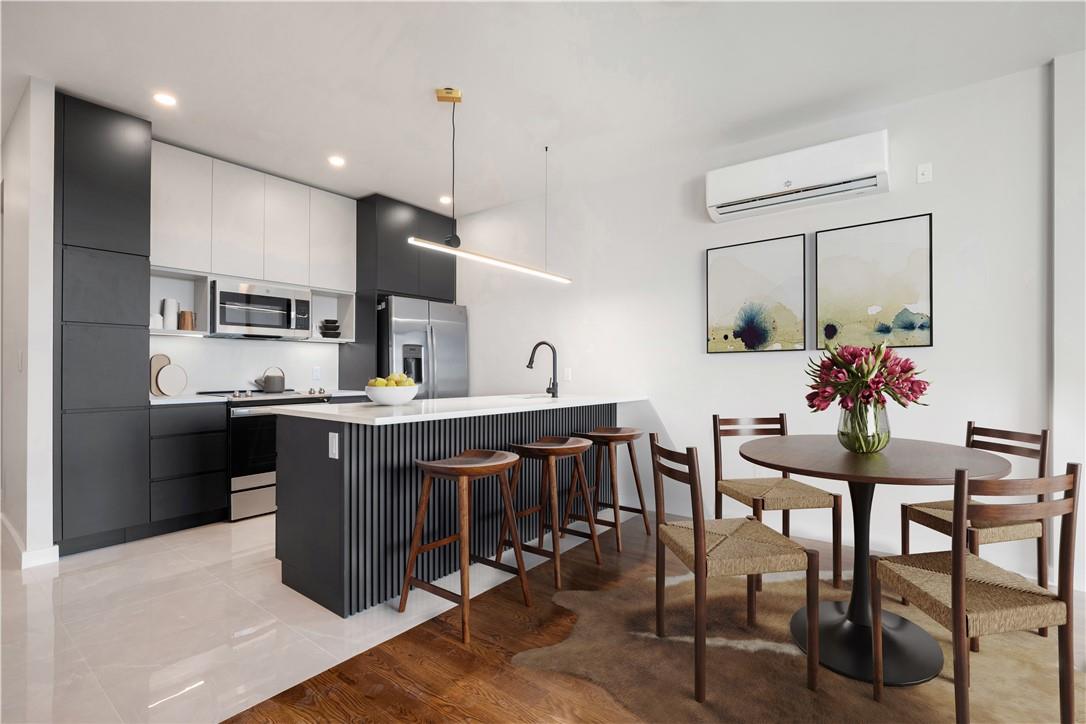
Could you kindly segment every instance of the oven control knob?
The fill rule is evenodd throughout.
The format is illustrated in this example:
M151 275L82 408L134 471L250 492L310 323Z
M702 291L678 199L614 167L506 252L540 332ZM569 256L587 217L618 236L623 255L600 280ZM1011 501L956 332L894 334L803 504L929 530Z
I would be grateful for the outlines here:
M311 388L308 389L308 394L312 395L315 394L315 389L311 387Z
M246 390L243 395L247 398L251 398L253 394L251 390Z
M321 387L318 392L322 395L326 394L326 392L325 388Z

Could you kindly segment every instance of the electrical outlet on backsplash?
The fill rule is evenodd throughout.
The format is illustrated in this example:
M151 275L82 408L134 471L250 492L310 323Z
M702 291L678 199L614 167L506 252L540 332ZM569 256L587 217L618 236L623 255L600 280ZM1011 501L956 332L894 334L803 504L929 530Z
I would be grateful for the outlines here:
M317 382L326 389L333 390L338 386L338 346L296 342L237 339L152 336L150 340L150 354L164 354L186 371L188 378L186 394L212 390L254 389L253 380L262 375L268 367L278 367L284 370L287 388L307 389Z

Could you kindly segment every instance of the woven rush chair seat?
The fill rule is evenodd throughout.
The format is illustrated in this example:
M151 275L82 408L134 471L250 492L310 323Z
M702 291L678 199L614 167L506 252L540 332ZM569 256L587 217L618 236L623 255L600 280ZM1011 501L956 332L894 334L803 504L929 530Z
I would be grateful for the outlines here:
M989 521L969 525L976 531L977 545L1004 542L1035 539L1041 537L1043 528L1041 521L1028 521L1008 523L996 523ZM949 536L952 532L953 512L953 500L910 504L906 506L912 514L911 520Z
M974 555L966 554L966 629L969 637L1052 626L1061 626L1067 623L1067 608L1057 595L1015 573L1005 570ZM882 582L907 596L910 601L946 628L952 628L952 553L948 551L879 558L878 575Z
M761 499L763 503L763 510L783 510L833 508L834 498L831 493L789 478L762 477L758 478L724 479L717 482L717 491L753 508L755 499Z
M726 576L781 572L804 571L809 565L804 547L757 521L745 518L706 520L705 525L705 536L708 576ZM663 543L691 569L695 569L694 529L692 521L676 521L658 526L658 533Z

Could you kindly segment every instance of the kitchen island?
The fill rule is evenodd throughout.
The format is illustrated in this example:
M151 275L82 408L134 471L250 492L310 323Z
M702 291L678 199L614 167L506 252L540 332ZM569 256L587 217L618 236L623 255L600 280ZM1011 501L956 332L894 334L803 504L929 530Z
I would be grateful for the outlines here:
M299 404L272 408L277 415L277 478L276 555L282 563L282 582L344 618L399 595L422 481L414 460L450 457L470 448L504 449L513 444L532 441L542 435L570 435L604 425L616 425L617 404L641 401L644 397L563 397L531 394L418 400L398 407L361 403L335 405ZM472 554L492 556L496 547L500 520L500 497L495 478L473 482ZM427 539L435 540L455 533L457 517L455 485L435 484L427 522ZM431 582L458 569L457 547L447 546L420 555L415 576ZM538 462L525 463L515 501L517 510L535 505L541 472ZM568 493L572 459L559 462L559 506L564 507ZM538 533L538 514L520 519L522 538ZM601 486L600 503L610 503L609 486ZM586 452L586 468L593 470L595 449Z

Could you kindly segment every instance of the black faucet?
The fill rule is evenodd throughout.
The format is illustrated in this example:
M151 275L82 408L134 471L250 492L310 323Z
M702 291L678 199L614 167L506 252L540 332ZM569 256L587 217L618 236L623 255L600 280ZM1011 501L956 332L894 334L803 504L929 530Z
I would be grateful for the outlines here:
M557 353L554 345L546 341L541 341L536 343L532 350L527 366L528 369L532 369L534 365L534 361L537 350L542 346L550 348L552 355L552 376L549 385L546 390L554 399L559 397L558 388L557 371L558 367L557 362Z

